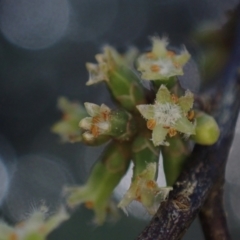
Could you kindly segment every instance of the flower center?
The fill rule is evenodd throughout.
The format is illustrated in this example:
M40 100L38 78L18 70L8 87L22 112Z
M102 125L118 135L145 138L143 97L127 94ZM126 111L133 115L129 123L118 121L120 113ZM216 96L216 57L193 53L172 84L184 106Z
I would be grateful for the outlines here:
M181 119L181 110L179 106L175 104L167 103L162 104L160 103L156 103L154 107L155 107L155 111L154 109L155 114L154 118L157 122L159 124L166 126L173 126L180 117Z

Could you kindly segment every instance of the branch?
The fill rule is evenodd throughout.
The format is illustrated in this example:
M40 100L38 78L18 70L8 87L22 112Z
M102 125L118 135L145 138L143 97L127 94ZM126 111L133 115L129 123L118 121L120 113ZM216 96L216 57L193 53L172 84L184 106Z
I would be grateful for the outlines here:
M137 239L140 240L180 240L188 228L197 215L216 181L220 176L224 170L226 162L233 138L240 105L239 97L240 95L240 78L239 74L240 58L240 19L239 17L236 31L237 37L230 60L218 83L218 86L213 96L216 101L215 109L213 113L221 129L221 135L217 143L209 147L196 145L191 156L191 160L182 173L169 196L168 200L162 203L160 207L148 226L142 232Z
M213 187L206 201L200 211L199 216L202 227L205 237L206 240L224 240L231 239L230 234L228 230L225 212L223 206L223 195L224 177L223 179L224 173L222 173L222 174L218 180Z

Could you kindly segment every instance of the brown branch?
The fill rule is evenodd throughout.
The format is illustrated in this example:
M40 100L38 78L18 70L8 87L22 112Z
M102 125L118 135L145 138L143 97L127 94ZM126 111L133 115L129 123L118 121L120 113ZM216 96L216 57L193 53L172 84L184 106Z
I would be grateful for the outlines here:
M224 172L223 172L218 180L213 187L206 201L200 211L199 216L202 227L205 237L206 240L230 240L231 238L230 233L229 233L227 224L226 217L223 205L223 196L224 188L223 190L224 182Z

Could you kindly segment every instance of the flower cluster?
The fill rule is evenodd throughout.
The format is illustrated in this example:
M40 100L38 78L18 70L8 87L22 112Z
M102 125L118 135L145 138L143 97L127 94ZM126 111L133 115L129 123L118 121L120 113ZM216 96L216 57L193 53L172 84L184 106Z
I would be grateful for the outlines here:
M151 51L140 56L136 61L137 70L141 72L141 77L134 68L133 63L136 57L137 50L132 50L124 56L120 54L113 48L108 46L103 49L103 53L96 55L97 64L87 63L86 67L89 72L89 79L85 85L91 85L104 80L112 97L118 108L113 110L104 104L99 105L88 102L84 103L88 116L78 118L80 127L82 132L81 141L88 145L98 145L109 141L93 168L85 185L66 188L66 199L68 206L73 207L82 204L95 212L95 222L100 225L104 222L109 212L116 212L110 203L111 194L126 172L131 161L133 162L133 177L129 188L118 205L124 211L131 201L140 201L150 214L154 214L162 201L166 198L174 183L178 177L191 150L188 146L188 141L184 141L189 137L197 143L210 145L216 142L219 136L219 129L213 117L193 110L194 96L188 89L184 95L178 97L178 93L183 91L178 85L176 76L183 75L183 68L191 56L184 47L179 52L170 50L167 38L152 37L153 46ZM158 173L158 165L160 150L162 154L167 183L169 187L159 187L156 181ZM152 91L156 90L156 98L153 104L152 98L143 86L143 80L154 80ZM72 113L67 115L69 119ZM63 123L69 125L69 121ZM61 133L59 129L55 132Z

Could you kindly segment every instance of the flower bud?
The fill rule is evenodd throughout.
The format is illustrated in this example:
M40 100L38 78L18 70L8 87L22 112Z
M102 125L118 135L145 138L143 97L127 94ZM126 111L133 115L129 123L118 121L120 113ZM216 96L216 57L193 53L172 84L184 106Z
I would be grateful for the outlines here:
M191 136L191 139L195 141L197 143L203 145L211 145L217 142L218 139L220 135L220 130L217 123L213 117L203 112L198 112L196 115L196 130L195 128L196 134Z

